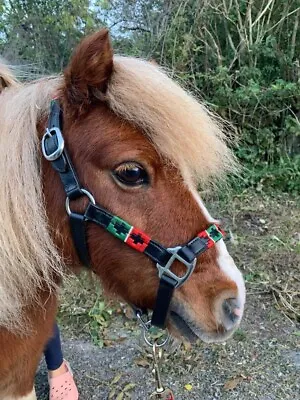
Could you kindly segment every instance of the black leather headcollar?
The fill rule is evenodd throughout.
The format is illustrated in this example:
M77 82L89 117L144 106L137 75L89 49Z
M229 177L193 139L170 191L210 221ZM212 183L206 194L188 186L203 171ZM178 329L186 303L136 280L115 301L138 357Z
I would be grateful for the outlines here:
M105 209L97 205L92 194L81 186L65 146L61 128L62 122L62 114L58 100L52 100L47 129L42 139L42 151L44 156L51 164L54 169L59 175L66 194L66 210L69 216L73 241L80 260L85 266L89 267L91 262L86 237L86 226L88 222L92 222L100 226L136 250L144 253L154 261L158 270L160 281L155 305L150 324L161 328L165 327L168 313L174 289L182 285L191 275L196 264L196 260L199 255L214 245L214 243L223 238L223 234L217 226L213 225L201 232L192 240L183 246L168 248L153 240L142 231L132 226L122 219L112 214ZM70 211L70 201L75 200L84 196L88 197L89 202L83 214ZM185 266L186 272L182 277L171 271L172 263L177 260Z

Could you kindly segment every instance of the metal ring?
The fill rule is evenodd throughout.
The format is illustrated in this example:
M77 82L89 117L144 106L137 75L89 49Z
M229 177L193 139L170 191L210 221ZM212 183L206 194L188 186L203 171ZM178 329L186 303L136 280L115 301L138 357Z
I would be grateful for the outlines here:
M155 339L154 342L151 342L147 337L147 335L148 331L144 330L143 331L143 338L146 344L152 347L155 345L159 348L165 346L168 342L170 338L170 336L167 332L167 335L165 339L160 343L159 343L158 339Z
M148 319L148 315L144 314L142 310L138 309L137 311L136 309L136 316L139 322L140 327L142 328L143 334L143 338L146 344L152 347L154 344L158 347L162 347L168 343L170 337L169 333L166 332L166 339L164 340L160 343L157 341L160 339L154 339L153 343L148 339L147 334L150 338L151 336L151 331L150 333L151 327L151 319ZM147 318L145 321L142 316L146 316Z
M94 205L96 204L95 200L93 196L88 190L84 189L80 189L80 190L83 194L87 196L91 203ZM67 195L65 205L66 211L68 215L71 215L72 212L70 208L70 199Z

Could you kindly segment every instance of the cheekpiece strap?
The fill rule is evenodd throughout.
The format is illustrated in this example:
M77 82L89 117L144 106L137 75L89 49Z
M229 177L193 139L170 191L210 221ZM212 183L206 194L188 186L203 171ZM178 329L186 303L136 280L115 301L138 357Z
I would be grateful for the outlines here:
M61 109L57 100L51 100L50 112L47 129L42 139L42 151L44 156L51 164L54 170L58 173L66 195L69 212L70 225L73 242L80 260L85 266L90 267L90 261L89 252L86 239L86 221L83 215L71 212L69 208L69 204L70 200L75 200L85 195L80 185L79 180L65 146L64 139L61 130Z

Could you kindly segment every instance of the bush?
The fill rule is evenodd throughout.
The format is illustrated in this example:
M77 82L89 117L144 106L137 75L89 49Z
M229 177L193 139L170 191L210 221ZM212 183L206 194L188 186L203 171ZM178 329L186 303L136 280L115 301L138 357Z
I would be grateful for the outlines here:
M258 184L261 180L267 184L289 190L299 188L300 174L299 160L300 146L300 46L299 27L300 9L298 0L277 1L273 0L207 0L200 2L194 0L176 1L136 1L132 9L127 5L123 12L126 16L123 28L126 33L123 44L128 44L128 21L135 21L134 33L130 35L132 45L129 50L135 54L142 54L172 69L188 87L206 101L209 106L234 125L241 140L236 151L246 170L245 184ZM118 36L120 40L121 25Z

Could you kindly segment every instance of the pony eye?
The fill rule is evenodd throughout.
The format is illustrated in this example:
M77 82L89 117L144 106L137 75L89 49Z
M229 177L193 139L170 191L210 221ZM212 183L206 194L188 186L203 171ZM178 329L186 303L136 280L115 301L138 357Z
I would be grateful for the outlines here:
M116 179L123 184L124 184L128 186L138 186L142 185L147 184L149 183L149 179L148 175L146 171L142 166L137 163L131 162L127 162L129 163L124 163L120 165L114 170L113 174Z

